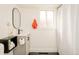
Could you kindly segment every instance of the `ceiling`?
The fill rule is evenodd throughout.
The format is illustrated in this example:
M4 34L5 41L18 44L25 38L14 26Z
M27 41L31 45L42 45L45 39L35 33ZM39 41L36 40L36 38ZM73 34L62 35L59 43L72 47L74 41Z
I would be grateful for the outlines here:
M20 4L17 6L24 8L29 8L27 7L32 8L51 8L55 9L61 4Z

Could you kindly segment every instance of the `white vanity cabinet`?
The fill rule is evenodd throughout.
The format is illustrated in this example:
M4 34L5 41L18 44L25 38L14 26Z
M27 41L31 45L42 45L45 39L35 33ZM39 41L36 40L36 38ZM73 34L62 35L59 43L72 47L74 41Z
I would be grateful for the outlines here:
M17 47L14 49L13 54L16 55L25 55L29 54L28 50L29 51L28 47L29 49L28 45L29 46L28 44L30 43L27 41L27 37L25 36L18 36L17 41Z
M14 49L13 54L16 55L25 55L26 53L26 37L24 36L18 36L17 41L17 47ZM23 40L24 40L24 43L20 42Z

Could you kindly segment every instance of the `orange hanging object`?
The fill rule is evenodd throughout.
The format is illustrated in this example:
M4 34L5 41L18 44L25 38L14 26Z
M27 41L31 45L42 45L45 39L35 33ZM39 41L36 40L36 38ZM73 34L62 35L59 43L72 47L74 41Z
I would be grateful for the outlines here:
M33 30L34 29L37 29L37 22L35 18L34 19L32 25Z

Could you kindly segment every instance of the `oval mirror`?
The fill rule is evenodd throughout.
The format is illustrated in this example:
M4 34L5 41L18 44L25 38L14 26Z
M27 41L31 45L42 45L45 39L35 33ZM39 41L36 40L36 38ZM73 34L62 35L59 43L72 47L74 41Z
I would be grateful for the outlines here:
M18 9L17 8L13 8L12 13L12 23L14 28L16 29L20 29L21 23L21 15Z

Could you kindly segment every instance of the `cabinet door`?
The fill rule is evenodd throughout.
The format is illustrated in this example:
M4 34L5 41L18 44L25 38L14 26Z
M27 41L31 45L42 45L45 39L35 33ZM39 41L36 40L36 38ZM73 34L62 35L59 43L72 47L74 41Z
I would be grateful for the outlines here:
M26 36L19 36L17 40L18 40L17 45L18 46L14 49L13 54L16 55L25 55L26 53ZM19 41L20 39L24 39L25 43L21 45Z

